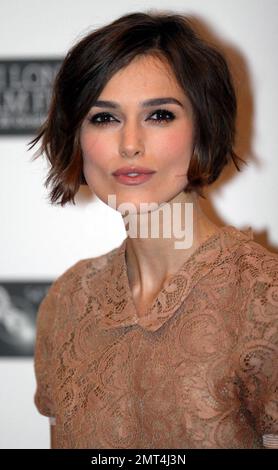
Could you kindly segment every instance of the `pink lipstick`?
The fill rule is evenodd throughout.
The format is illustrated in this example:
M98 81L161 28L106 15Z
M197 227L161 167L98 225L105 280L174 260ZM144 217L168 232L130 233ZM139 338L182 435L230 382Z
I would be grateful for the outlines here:
M119 183L120 183L128 185L137 185L145 182L151 179L151 178L155 172L155 171L145 167L138 167L132 166L128 167L122 167L112 173Z

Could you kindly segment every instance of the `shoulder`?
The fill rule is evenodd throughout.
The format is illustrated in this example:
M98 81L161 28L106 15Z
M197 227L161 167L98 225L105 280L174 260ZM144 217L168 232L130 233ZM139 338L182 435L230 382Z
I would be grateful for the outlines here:
M57 331L57 322L61 320L64 321L68 318L72 318L72 306L76 301L76 305L81 306L84 301L89 295L93 294L95 289L101 282L100 276L105 277L106 268L114 257L119 247L118 247L102 255L95 257L82 259L73 264L55 279L50 286L47 291L39 306L36 322L36 327L39 335L48 335L50 330Z
M261 279L268 283L277 284L278 280L278 254L269 250L265 247L254 240L253 232L251 228L245 231L242 231L234 228L229 231L226 243L228 249L232 254L233 259L243 280L248 278L250 285L253 285Z
M241 260L240 264L241 268L241 278L249 280L250 287L249 302L249 315L250 321L265 323L276 324L276 336L278 340L278 260L278 255L270 251L258 243L252 240L246 245L244 252L245 256Z
M47 293L48 296L53 295L57 297L76 291L85 287L86 283L86 280L95 281L97 282L99 275L103 273L115 255L118 249L118 247L106 253L95 257L81 259L68 268L53 281Z
M272 252L257 242L252 239L244 243L239 249L237 261L241 282L249 286L249 294L248 298L249 304L249 313L254 312L250 317L259 321L264 320L278 321L278 254Z
M268 339L272 338L278 347L278 255L270 251L255 241L250 241L246 249L247 255L245 257L246 267L242 264L241 276L250 278L250 292L248 300L248 316L249 320L253 325L255 329L259 324L265 328L264 335L266 340L268 330L266 325L272 333L268 337Z
M240 337L244 345L248 344L252 350L250 343L251 342L257 345L261 344L268 345L272 344L277 354L278 340L278 255L254 240L252 233L250 238L244 240L235 247L233 251L233 261L237 274L235 280L243 301L240 316Z
M262 333L261 328L266 333L268 326L275 336L278 345L278 254L273 252L254 240L253 232L251 228L245 231L239 230L230 226L228 230L224 230L224 235L221 240L224 258L224 263L229 281L233 287L235 306L236 300L241 299L240 308L237 315L240 327L239 328L240 334L250 337Z

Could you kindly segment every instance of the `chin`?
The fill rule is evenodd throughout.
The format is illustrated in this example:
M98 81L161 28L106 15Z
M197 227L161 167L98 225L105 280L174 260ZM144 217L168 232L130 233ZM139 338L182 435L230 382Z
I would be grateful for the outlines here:
M150 212L158 208L159 204L154 197L150 198L151 197L140 197L140 194L134 195L127 195L123 196L123 194L115 193L116 194L111 193L109 194L110 198L108 204L108 195L106 198L106 203L111 207L123 213L129 212L130 214L135 213L141 213L141 214ZM149 207L144 207L144 205L149 205Z

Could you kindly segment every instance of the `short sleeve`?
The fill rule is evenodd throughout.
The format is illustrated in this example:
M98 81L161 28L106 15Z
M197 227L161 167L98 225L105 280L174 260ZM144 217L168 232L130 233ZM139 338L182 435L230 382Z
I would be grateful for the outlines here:
M244 318L241 319L238 343L233 355L235 361L234 368L237 379L239 398L245 409L250 423L255 429L262 440L264 447L278 448L278 278L278 257L273 257L272 264L261 263L266 272L260 272L253 284L244 309ZM269 266L276 267L275 271L267 272Z
M52 397L53 388L51 380L53 376L52 366L52 362L54 346L54 325L57 301L58 291L56 281L50 287L46 295L41 302L37 315L36 324L36 334L34 350L34 367L36 382L36 389L34 397L34 402L39 412L44 416L53 417L55 416L55 409L53 395Z

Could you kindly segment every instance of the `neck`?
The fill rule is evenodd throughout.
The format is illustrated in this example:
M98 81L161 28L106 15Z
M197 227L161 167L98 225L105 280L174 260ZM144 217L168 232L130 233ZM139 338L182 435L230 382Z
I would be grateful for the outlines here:
M169 277L174 274L198 247L203 242L219 228L209 220L202 210L199 201L199 197L195 192L191 193L181 192L166 204L161 205L155 210L143 213L130 214L127 221L129 228L126 246L126 259L130 286L137 295L143 295L158 290Z

